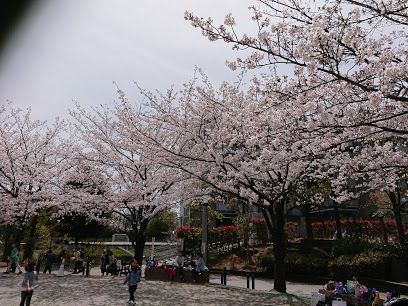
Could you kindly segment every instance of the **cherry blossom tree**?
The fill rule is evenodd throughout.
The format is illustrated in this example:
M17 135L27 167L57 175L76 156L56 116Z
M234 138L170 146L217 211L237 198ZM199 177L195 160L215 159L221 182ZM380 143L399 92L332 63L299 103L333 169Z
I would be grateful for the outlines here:
M23 232L30 220L29 246L34 242L35 231L38 220L38 213L43 209L53 205L55 198L55 177L64 167L64 161L68 158L62 149L64 145L59 138L64 125L63 122L57 120L53 125L49 126L44 122L32 120L30 110L22 111L9 104L0 108L0 197L2 204L0 208L0 218L2 223L17 228L16 242L20 243L23 237ZM25 256L30 256L31 247L27 247Z
M290 197L299 182L313 170L319 157L314 147L314 139L306 139L294 128L290 128L292 122L284 105L279 103L274 107L270 107L272 95L264 96L255 84L249 91L241 91L238 85L224 83L219 89L215 90L205 78L203 84L198 85L196 80L189 84L180 92L170 90L166 94L158 95L143 91L149 102L144 107L145 122L149 127L148 131L162 131L158 133L147 133L134 126L134 130L144 136L150 149L162 164L175 169L181 170L203 182L214 191L226 194L244 202L256 206L262 211L273 240L275 263L274 269L275 277L274 288L282 292L286 291L284 262L286 245L284 229L285 215L290 204Z
M407 102L406 77L406 27L408 10L404 1L330 1L313 3L296 0L260 0L258 5L250 8L253 12L252 18L256 25L257 36L245 34L239 37L235 20L231 14L227 15L222 26L216 27L212 19L204 20L186 11L185 18L191 22L193 26L202 29L204 36L211 40L223 40L232 44L235 49L249 48L254 51L245 59L240 58L228 64L232 68L240 67L249 68L282 65L292 68L291 73L298 77L290 79L296 82L289 88L298 90L281 92L289 97L297 99L307 92L312 92L307 99L317 95L319 102L325 101L323 98L330 88L338 95L347 97L348 103L357 102L358 106L372 106L377 111L379 106L389 114L395 112L402 117L405 113L399 108L401 103ZM360 123L383 130L399 129L395 127L386 127L385 122L389 117L377 112L377 116L361 122L353 121L343 123Z
M320 139L320 143L314 140L314 152L321 152L325 157L321 159L313 174L314 179L321 180L329 177L337 203L344 201L355 195L357 189L371 189L388 190L392 198L401 176L401 168L406 168L407 102L407 16L408 10L405 1L366 1L342 0L319 2L306 2L298 0L260 0L250 8L255 26L255 34L239 34L239 29L233 16L227 13L223 25L216 26L212 18L204 19L186 11L185 17L193 26L202 30L202 34L211 41L222 40L233 45L233 49L250 51L249 56L226 62L231 69L252 69L266 67L270 69L255 79L261 93L269 99L268 107L281 109L279 116L286 119L292 133L298 133L302 139ZM350 181L356 182L350 191Z
M155 157L140 140L139 135L129 133L128 122L120 116L118 104L115 108L103 107L95 108L91 111L87 111L79 106L71 113L75 121L76 132L79 137L79 150L75 159L79 165L70 177L61 192L71 197L65 201L67 212L74 211L85 214L94 219L107 222L118 231L128 234L134 250L136 260L141 263L146 240L145 233L149 221L160 212L176 204L180 199L180 186L184 179L179 173L156 162ZM108 212L113 216L107 221L102 214ZM80 184L73 185L68 182L76 182Z
M211 18L206 20L186 11L185 17L193 26L201 29L204 36L211 40L222 40L232 44L234 49L249 49L253 51L247 58L239 58L227 64L233 69L240 67L246 69L269 66L279 70L283 65L287 73L269 73L264 81L264 90L278 93L283 101L290 102L298 107L300 116L308 116L304 128L308 133L312 132L322 136L330 134L326 139L336 145L362 139L385 132L403 135L407 134L407 60L407 7L404 1L360 1L346 0L311 3L298 0L259 0L251 9L256 27L256 35L243 34L239 36L235 20L230 13L225 17L224 24L217 27Z

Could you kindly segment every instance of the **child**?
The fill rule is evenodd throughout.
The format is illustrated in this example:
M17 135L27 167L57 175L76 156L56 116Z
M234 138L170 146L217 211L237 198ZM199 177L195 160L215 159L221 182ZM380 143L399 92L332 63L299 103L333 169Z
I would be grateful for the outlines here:
M141 272L139 266L137 262L132 262L132 266L131 269L127 275L126 280L125 278L124 284L128 283L129 289L129 293L130 295L129 302L130 306L135 304L134 298L134 294L137 288L137 285L140 281L141 276Z
M30 304L33 293L34 285L34 271L35 265L34 263L29 261L25 267L26 272L23 275L23 280L19 283L21 291L21 299L20 306L25 306L23 305L29 306Z

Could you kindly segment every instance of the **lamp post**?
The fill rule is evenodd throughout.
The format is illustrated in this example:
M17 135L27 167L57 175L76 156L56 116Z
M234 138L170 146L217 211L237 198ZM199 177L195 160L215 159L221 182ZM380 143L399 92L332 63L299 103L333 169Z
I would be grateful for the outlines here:
M207 262L208 252L208 199L204 198L202 202L202 240L201 251L203 255L204 260Z

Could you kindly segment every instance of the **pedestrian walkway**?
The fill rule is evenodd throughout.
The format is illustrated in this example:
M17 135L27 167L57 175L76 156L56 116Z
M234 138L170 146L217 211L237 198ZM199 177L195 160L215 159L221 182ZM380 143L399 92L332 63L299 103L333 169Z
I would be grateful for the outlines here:
M309 303L292 295L281 294L276 292L241 289L213 284L201 285L142 280L136 293L137 305L158 305L162 306L169 305L173 306L194 305L220 305L224 306L241 305L261 305L294 306L306 305ZM70 275L60 278L53 275L47 275L40 274L37 287L35 288L32 300L32 305L51 306L72 306L127 305L128 294L127 286L123 285L124 276L97 276L85 277L81 275ZM20 295L17 285L21 277L13 274L6 275L1 272L0 279L0 306L19 305Z
M310 298L312 292L316 292L324 286L322 285L310 284L290 282L288 280L287 285L287 292L294 295L306 300ZM247 288L247 276L243 276L227 275L227 286L231 286L241 288ZM255 278L255 290L269 290L273 289L273 279L259 278ZM221 283L220 279L220 275L211 274L210 279L210 283L219 284ZM250 279L250 288L252 288L252 284Z

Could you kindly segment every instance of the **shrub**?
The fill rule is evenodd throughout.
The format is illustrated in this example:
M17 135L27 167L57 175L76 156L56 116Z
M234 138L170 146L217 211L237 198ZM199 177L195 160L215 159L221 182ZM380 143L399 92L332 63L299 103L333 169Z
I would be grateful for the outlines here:
M375 243L373 243L367 240L359 238L355 238L351 237L353 238L345 238L338 240L336 240L334 245L333 248L333 253L332 251L333 256L348 255L352 255L371 250L375 247Z
M287 255L285 260L286 264L286 268L287 272L297 274L325 275L327 275L328 271L328 259L312 255L303 255L291 253Z
M252 229L255 235L256 240L260 243L263 244L265 244L269 242L268 228L267 227L265 220L262 218L252 218L251 222L252 224Z
M353 255L342 255L335 258L330 262L328 266L331 276L335 278L350 278L354 276L379 277L386 277L387 265L390 261L391 257L389 253L385 253L377 251L366 251L361 253Z
M268 256L261 257L259 264L262 270L266 271L271 272L274 270L274 257L271 255L266 255Z
M317 256L309 255L305 255L290 253L285 258L286 271L290 273L299 274L327 275L328 271L328 260ZM261 258L259 264L261 268L265 271L272 272L274 268L274 256L270 254Z

